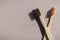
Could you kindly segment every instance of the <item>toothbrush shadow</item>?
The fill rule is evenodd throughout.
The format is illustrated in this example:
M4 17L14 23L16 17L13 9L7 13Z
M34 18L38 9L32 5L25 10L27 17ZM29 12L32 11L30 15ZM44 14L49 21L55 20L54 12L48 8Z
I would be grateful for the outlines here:
M46 19L48 19L47 26L48 27L50 21L51 15L51 10L52 9L48 10L46 15Z

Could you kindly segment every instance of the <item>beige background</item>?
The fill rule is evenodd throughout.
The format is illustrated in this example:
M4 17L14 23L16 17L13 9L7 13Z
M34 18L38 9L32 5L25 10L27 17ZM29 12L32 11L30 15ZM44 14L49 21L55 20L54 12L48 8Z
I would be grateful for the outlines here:
M0 40L41 40L42 37L39 29L38 25L35 20L31 21L29 15L28 15L33 9L38 8L39 8L44 18L44 19L46 22L47 24L47 19L45 17L47 12L51 7L56 6L56 11L57 9L56 14L54 20L51 27L51 32L54 38L54 40L60 40L60 26L59 28L60 24L60 0L0 0Z

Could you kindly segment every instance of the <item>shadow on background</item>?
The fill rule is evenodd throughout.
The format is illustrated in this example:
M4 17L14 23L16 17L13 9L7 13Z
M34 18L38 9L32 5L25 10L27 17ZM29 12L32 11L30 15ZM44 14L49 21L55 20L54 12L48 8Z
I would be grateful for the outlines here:
M51 10L52 9L48 10L46 16L46 20L48 17L47 28L48 26L50 21L51 15Z

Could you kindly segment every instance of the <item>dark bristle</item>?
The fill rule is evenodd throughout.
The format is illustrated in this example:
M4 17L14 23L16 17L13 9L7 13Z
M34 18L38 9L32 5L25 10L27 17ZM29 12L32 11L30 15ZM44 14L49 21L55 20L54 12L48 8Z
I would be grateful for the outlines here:
M41 14L38 8L36 8L36 14L39 16L41 16Z

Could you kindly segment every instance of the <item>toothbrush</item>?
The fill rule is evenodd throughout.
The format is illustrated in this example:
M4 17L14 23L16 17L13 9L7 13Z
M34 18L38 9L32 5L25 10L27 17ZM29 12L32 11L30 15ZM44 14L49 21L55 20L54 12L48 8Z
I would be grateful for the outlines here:
M55 15L55 8L57 7L52 7L50 12L51 14L48 21L47 26L50 32L50 29L53 19ZM44 34L44 36L43 40L48 40L46 38L46 34Z

